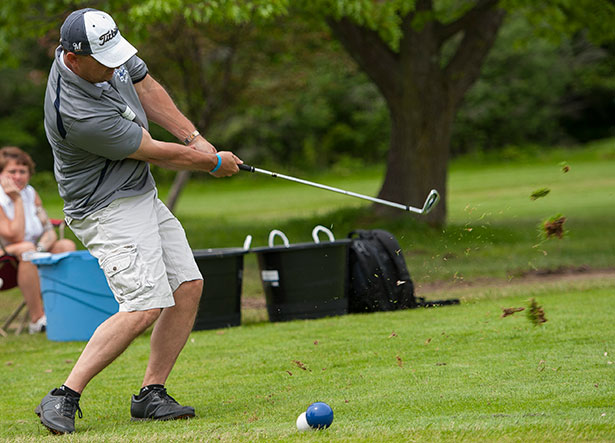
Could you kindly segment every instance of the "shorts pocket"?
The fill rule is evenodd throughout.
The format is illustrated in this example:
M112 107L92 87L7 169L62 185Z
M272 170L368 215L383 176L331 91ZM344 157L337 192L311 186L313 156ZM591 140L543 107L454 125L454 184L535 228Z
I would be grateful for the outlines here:
M140 295L152 289L153 285L148 282L142 259L135 245L126 245L110 252L102 261L101 266L106 276L109 286L119 304L136 298Z

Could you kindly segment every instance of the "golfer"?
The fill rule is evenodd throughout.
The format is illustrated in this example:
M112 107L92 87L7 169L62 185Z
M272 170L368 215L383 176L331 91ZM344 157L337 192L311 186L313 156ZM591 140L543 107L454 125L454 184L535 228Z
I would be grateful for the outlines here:
M54 155L54 170L64 208L67 224L98 261L119 304L119 312L109 318L96 329L63 385L50 391L35 409L43 425L54 433L72 433L75 429L74 419L77 411L81 414L78 399L90 380L117 358L133 340L156 321L151 337L150 354L140 393L132 396L130 411L133 419L165 420L194 417L194 407L180 405L166 392L165 383L191 331L202 290L202 280L182 226L158 198L149 163L174 169L207 171L217 178L236 174L241 160L230 152L219 152L201 136L194 126L176 107L169 95L148 73L146 64L134 54L138 52L120 33L112 17L104 12L88 8L71 13L60 28L60 40L50 72L45 99L45 130ZM148 118L178 137L183 144L161 142L152 138L148 131Z

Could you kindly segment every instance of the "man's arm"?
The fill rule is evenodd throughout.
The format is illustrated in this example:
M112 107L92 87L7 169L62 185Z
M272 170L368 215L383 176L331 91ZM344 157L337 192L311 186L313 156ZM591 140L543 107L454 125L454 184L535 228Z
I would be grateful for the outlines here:
M236 156L232 152L224 151L217 153L206 153L188 146L155 140L151 136L145 129L142 129L143 134L139 148L132 154L127 157L144 161L169 169L202 171L209 172L216 168L216 172L212 172L212 176L219 177L231 176L239 171L237 164L244 163ZM218 166L218 155L220 158L220 165Z
M196 129L194 125L180 112L167 92L154 78L147 74L145 78L134 85L141 102L148 118L168 131L182 141L188 138ZM190 146L207 153L217 153L216 148L212 145L203 137L199 135L190 144Z

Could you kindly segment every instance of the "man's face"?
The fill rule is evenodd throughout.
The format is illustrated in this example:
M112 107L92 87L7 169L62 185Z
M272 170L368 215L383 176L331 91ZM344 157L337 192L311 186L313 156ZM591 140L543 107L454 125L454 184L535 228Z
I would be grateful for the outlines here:
M77 55L75 58L75 63L77 70L75 73L85 80L86 80L92 83L97 83L111 80L111 79L116 68L109 68L103 65L90 55Z

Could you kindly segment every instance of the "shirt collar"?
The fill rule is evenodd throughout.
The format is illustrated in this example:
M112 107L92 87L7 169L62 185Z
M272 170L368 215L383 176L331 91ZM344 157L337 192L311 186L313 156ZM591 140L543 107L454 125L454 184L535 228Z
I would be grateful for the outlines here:
M58 69L62 78L68 83L70 83L86 92L89 95L96 99L100 99L103 93L103 88L98 86L83 79L68 68L62 59L64 51L60 45L56 50L55 56Z

